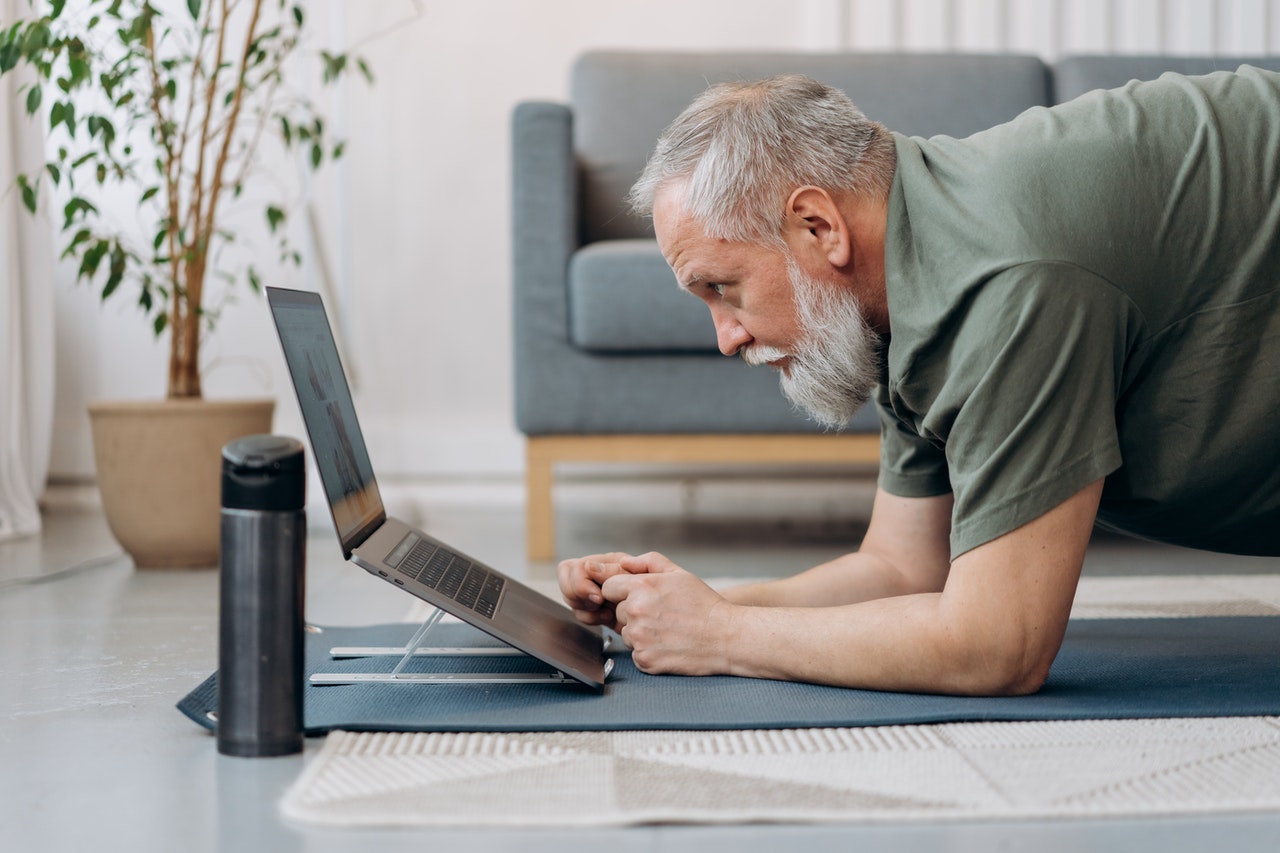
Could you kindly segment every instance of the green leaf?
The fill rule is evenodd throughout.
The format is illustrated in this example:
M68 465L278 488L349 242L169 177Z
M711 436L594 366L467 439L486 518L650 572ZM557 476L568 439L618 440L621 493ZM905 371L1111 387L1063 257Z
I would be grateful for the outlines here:
M322 78L324 83L332 83L340 77L346 66L347 58L345 54L332 54L322 50L321 55L324 66Z
M21 47L15 42L11 41L7 41L0 46L0 74L6 73L14 69L21 56Z
M56 20L61 14L65 5L66 0L51 0L50 20Z
M29 183L26 176L20 174L17 178L17 182L21 190L22 200L25 207L33 214L37 211L37 198L35 189Z
M266 214L268 221L269 227L272 233L276 232L279 226L285 219L285 212L281 209L275 206L268 206L266 210Z
M98 213L97 208L87 200L77 196L70 199L64 207L64 213L65 221L62 229L66 231L75 220L77 214L81 214Z
M111 249L108 278L103 290L103 300L115 291L123 280L127 266L125 253L118 243Z
M146 202L155 196L159 191L159 186L152 186L145 190L140 198L140 202Z
M318 142L311 146L311 154L310 158L312 168L318 168L322 162L323 156L323 150Z
M151 28L151 18L155 12L144 6L144 11L135 18L127 22L128 27L122 27L117 31L121 41L127 46L132 42L145 43L146 37ZM122 16L122 24L125 22Z
M168 319L168 315L162 312L156 315L153 324L153 329L154 333L157 337L161 335L167 327Z
M374 77L370 67L364 59L358 57L356 61L359 69L367 82L371 85L374 81Z
M260 278L255 269L250 267L247 272L248 280L252 290L256 293L260 293L262 287Z
M65 248L59 259L65 259L73 255L80 244L90 239L91 233L89 229L85 228L79 230Z
M292 8L293 16L298 27L301 27L304 22L304 15L302 7L299 5L294 5Z
M98 270L102 260L110 249L109 243L105 240L99 240L85 250L81 259L81 264L77 274L77 280L84 278L91 280ZM103 290L102 299L106 299L110 295L109 291Z
M116 133L113 123L108 119L104 117L99 117L99 127L104 147L109 149L115 139Z
M39 53L51 43L51 32L47 24L43 19L31 24L25 35L21 47L22 52L30 62L33 55Z
M61 176L61 171L57 164L53 163L47 163L45 168L50 175L56 187L60 184Z
M71 74L71 83L72 87L77 87L91 80L92 76L89 64L81 55L71 55L68 60L68 68Z
M201 0L187 0L187 6L193 20L198 18L201 6Z
M42 98L42 89L38 85L34 85L28 90L26 101L26 110L29 115L35 114L39 108Z

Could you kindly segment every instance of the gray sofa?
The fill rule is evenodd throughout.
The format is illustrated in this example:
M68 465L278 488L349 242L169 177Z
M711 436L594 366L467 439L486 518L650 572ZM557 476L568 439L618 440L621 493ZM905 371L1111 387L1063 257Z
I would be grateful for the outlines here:
M775 373L720 356L706 307L680 292L654 241L650 222L631 215L623 201L660 132L708 83L797 71L842 88L868 116L906 135L968 135L1013 118L1027 108L1061 102L1096 88L1109 88L1169 71L1196 74L1251 63L1280 71L1280 57L1077 56L1048 65L1036 57L1009 55L595 52L584 55L573 65L569 103L525 102L515 107L512 130L515 419L527 442L527 545L531 559L555 556L552 493L555 465L565 461L669 462L875 462L878 454L878 419L868 406L840 433L825 433L782 398Z

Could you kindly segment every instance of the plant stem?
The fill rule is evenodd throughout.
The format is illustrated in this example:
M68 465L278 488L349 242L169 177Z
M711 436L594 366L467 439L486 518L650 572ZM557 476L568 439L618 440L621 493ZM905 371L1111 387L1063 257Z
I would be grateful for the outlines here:
M182 244L173 265L175 287L171 334L171 362L168 397L201 397L199 361L201 315L197 309L203 297L203 286L218 204L224 187L224 171L230 155L243 101L244 85L258 29L263 0L254 0L236 75L231 106L225 124L215 128L217 81L222 69L227 21L233 11L227 0L222 0L214 60L206 90L204 114L201 118L196 168L191 187L191 197L184 236L175 214L170 224L170 235ZM212 163L212 176L206 184L206 156L212 147L218 148ZM170 210L176 213L176 202Z

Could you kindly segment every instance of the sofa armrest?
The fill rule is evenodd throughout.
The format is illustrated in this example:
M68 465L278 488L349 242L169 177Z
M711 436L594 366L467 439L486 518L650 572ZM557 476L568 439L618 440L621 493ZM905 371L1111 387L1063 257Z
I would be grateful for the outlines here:
M512 116L512 184L513 334L517 422L522 413L536 407L537 384L524 374L546 360L538 350L547 346L568 345L567 271L570 257L578 246L577 209L577 178L572 139L572 115L568 105L548 102L524 102L517 105Z

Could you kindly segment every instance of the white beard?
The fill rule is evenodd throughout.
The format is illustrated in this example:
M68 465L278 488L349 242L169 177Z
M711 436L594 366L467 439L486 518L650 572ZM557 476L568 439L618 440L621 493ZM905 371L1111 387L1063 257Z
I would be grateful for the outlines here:
M801 337L793 352L762 346L745 347L740 355L750 364L757 365L789 359L780 376L782 392L793 404L809 413L816 421L831 429L842 429L870 396L879 377L879 337L865 320L856 297L846 291L822 283L804 273L792 258L788 260L788 273L793 289Z

